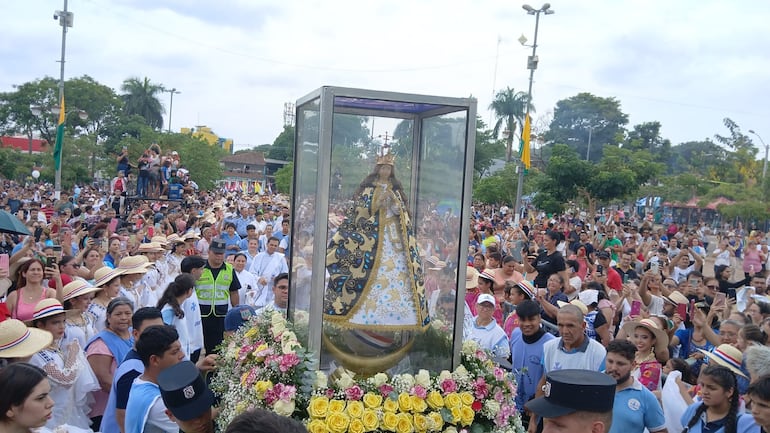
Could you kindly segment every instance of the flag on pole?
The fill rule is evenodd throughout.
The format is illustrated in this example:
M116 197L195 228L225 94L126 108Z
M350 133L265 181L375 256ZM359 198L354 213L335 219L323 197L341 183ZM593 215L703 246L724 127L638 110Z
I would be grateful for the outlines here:
M58 120L54 150L54 154L55 168L57 171L61 169L61 163L62 149L64 134L64 130L66 115L65 102L63 94L62 96L60 106L59 118Z
M530 131L531 127L529 114L527 114L525 118L525 122L523 128L521 137L521 161L525 168L525 169L529 169L531 165L530 144Z

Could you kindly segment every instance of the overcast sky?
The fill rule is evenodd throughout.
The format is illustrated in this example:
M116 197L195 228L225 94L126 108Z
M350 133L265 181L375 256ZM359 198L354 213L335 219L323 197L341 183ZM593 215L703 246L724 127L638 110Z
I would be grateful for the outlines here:
M237 149L272 142L281 130L283 106L324 85L332 85L456 97L476 96L481 117L489 123L488 107L494 91L509 86L526 92L528 83L526 58L530 51L516 40L523 34L532 42L536 20L522 9L522 1L484 0L325 0L70 0L68 7L75 15L74 27L68 32L65 77L87 75L117 90L127 76L145 77L182 92L174 97L172 129L206 124L222 137L233 138ZM767 29L770 1L684 1L565 0L552 2L553 15L541 16L538 45L539 67L535 74L533 100L539 117L551 112L556 102L582 92L619 99L632 124L656 120L663 124L663 135L675 144L726 133L721 120L729 116L745 130L754 129L770 145L770 33ZM13 91L13 86L48 75L58 77L62 30L51 17L64 1L41 0L7 1L0 17L0 91ZM168 92L161 98L168 112Z

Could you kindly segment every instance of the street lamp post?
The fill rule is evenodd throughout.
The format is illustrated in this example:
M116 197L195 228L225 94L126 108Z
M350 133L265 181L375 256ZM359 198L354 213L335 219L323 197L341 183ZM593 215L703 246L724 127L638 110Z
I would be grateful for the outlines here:
M528 58L527 67L530 71L527 102L526 109L526 116L529 116L532 99L532 92L534 72L537 67L538 62L538 58L536 54L539 23L539 19L541 12L546 15L553 14L550 3L546 3L539 9L535 9L531 6L525 3L522 7L530 15L535 15L536 19L533 44L532 45L532 53ZM520 157L518 178L515 207L516 211L515 220L517 224L521 216L522 192L524 176L524 166ZM523 36L520 40L523 46L526 40Z
M165 89L164 87L163 92L167 92L170 93L170 98L169 115L167 131L169 133L171 133L171 122L172 116L173 102L173 98L174 94L178 94L182 93L176 90L178 89L174 88L170 89Z
M748 132L758 137L760 141L765 148L765 156L764 160L762 177L765 179L767 171L768 158L768 154L770 150L770 146L766 144L765 143L760 135L753 130L749 130Z
M63 11L55 11L54 15L54 19L59 21L59 23L62 28L61 54L60 65L59 98L59 102L61 105L64 100L64 78L67 29L73 26L74 14L67 9L68 1L64 0L63 3ZM59 200L61 191L61 163L56 167L55 174L55 199ZM63 154L63 149L60 152L60 159ZM63 148L63 143L61 143L62 147Z

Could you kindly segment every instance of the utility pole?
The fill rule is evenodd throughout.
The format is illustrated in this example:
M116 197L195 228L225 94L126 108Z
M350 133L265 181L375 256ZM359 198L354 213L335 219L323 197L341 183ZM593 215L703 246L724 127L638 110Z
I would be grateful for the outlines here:
M74 13L68 11L68 0L63 0L63 11L55 11L54 19L59 21L59 24L62 28L61 52L60 65L59 98L60 109L65 110L65 106L61 106L64 96L64 79L65 65L66 39L67 29L73 26ZM55 199L59 200L61 193L61 163L56 167L55 174ZM63 139L62 142L60 157L60 162L63 158Z

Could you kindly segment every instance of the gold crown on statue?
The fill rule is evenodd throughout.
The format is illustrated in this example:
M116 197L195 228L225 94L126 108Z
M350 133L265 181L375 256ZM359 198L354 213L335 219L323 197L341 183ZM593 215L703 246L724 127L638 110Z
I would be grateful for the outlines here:
M376 164L379 165L387 165L394 166L395 159L395 155L390 153L386 153L381 155L377 157Z

